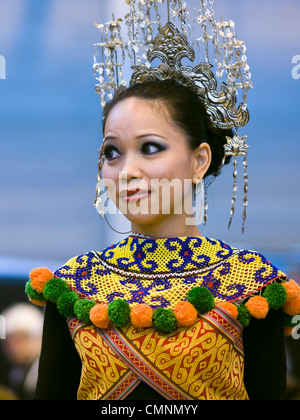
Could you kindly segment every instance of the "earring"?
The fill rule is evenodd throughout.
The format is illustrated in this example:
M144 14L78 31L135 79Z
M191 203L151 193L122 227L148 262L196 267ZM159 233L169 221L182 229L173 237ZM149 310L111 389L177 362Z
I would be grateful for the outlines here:
M104 162L103 149L103 143L99 150L98 172L97 177L96 192L96 196L94 202L94 206L102 220L103 220L104 216L104 209L102 203L102 195L106 192L105 188L102 192L101 180L102 182L101 175L102 167Z
M101 189L101 178L100 171L97 176L96 195L95 201L94 202L94 206L102 220L104 219L104 209L102 203L102 197L103 193Z
M243 216L242 232L243 234L245 229L246 213L246 208L248 204L248 200L247 196L248 190L248 185L247 162L247 150L249 146L245 143L247 136L240 137L236 134L233 138L227 137L226 135L227 143L224 147L225 151L225 156L233 156L233 164L234 168L233 173L234 182L233 187L233 193L231 202L232 204L230 212L230 218L228 226L228 230L230 228L233 217L235 210L236 194L238 189L237 180L237 157L244 156L243 162L244 174L244 192L243 207L244 205Z
M108 191L106 190L102 191L101 186L101 177L100 170L97 177L96 196L94 204L94 205L96 209L102 220L105 220L109 227L115 232L121 234L128 234L132 231L131 230L127 232L120 232L113 228L109 222L106 215L108 206L108 201L110 197ZM104 200L104 205L102 202L102 197L106 192L106 196Z
M242 232L243 234L245 229L246 215L246 210L248 203L248 199L247 195L248 191L248 181L247 164L247 160L245 155L243 160L244 174L244 191L243 208L244 208L242 217L243 219Z
M197 225L203 223L204 221L204 211L205 207L204 202L204 183L202 178L199 183L193 184L193 201L194 217Z
M247 136L239 137L236 132L233 138L226 136L227 143L224 146L224 156L221 164L218 170L217 175L220 173L221 169L225 163L226 157L233 157L233 168L234 166L233 175L234 182L233 185L233 192L231 201L230 218L228 225L228 229L230 228L235 210L236 194L238 189L237 180L238 171L237 170L237 157L244 156L243 162L244 176L244 191L243 208L244 208L242 217L243 221L242 226L242 232L243 234L245 229L246 215L246 210L248 203L248 199L247 195L248 191L248 184L247 161L247 150L249 146L246 143Z
M108 212L104 212L104 218L109 227L115 232L119 234L122 234L123 235L131 233L132 231L130 230L126 232L121 232L112 227L112 226L108 220L106 214ZM107 203L110 197L109 196L108 194L105 200L104 207L108 206L107 205Z
M98 213L102 220L105 219L106 222L111 229L115 232L121 234L127 234L131 233L131 230L127 232L120 232L113 228L109 222L106 215L107 211L108 203L108 201L110 197L107 189L104 185L102 189L101 181L102 182L101 172L104 161L103 152L103 145L102 145L99 151L100 153L99 158L98 169L97 180L96 191L96 195L94 203L94 205ZM105 193L107 195L106 196L104 200L104 205L103 202L102 197Z
M203 221L203 225L206 225L207 221L207 212L208 208L207 193L207 189L205 189L204 196L204 208Z

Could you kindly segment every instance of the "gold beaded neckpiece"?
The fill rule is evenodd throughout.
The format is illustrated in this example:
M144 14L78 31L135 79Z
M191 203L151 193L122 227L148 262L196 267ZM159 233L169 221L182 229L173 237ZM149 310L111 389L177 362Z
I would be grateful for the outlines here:
M247 106L247 93L252 86L244 41L237 39L235 32L235 23L231 20L216 19L214 8L214 0L192 0L188 2L181 0L125 0L128 10L122 18L115 19L114 14L111 21L104 24L95 23L100 32L101 41L95 44L94 65L94 72L96 79L96 92L99 94L102 108L111 100L117 91L132 85L151 81L172 79L194 91L203 101L213 126L223 129L234 129L234 138L228 137L224 149L224 157L219 172L228 156L233 157L233 175L234 181L229 224L230 228L235 209L237 186L237 156L243 156L244 179L243 220L242 231L244 231L248 201L247 196L248 188L246 136L240 137L237 133L238 128L246 125L249 120L249 114ZM98 181L96 191L95 208L101 208L101 170L103 158L101 146L100 151ZM237 104L237 97L240 92L241 102ZM194 67L189 64L195 61L199 62Z

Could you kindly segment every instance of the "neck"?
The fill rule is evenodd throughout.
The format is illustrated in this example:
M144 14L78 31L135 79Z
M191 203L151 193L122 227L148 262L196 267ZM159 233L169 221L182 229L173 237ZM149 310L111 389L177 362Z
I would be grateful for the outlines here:
M176 237L187 237L191 236L196 237L201 237L203 236L200 232L198 228L195 224L191 225L185 225L187 224L182 225L178 224L174 221L171 226L169 221L159 223L155 223L155 225L141 224L136 224L132 223L132 232L134 232L143 235L148 236L155 239L163 238Z

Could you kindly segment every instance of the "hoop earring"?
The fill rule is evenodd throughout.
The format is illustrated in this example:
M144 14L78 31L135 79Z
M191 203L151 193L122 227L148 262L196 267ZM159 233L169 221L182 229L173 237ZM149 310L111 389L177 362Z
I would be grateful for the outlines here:
M94 202L94 206L100 217L103 220L105 212L102 202L102 195L106 192L107 194L107 189L102 190L101 182L102 180L101 175L102 167L104 162L103 151L103 143L99 150L98 170L97 177L96 192L96 196Z
M193 191L193 199L194 217L197 225L203 223L204 219L204 206L205 208L204 201L204 183L202 178L201 181L193 186L194 190ZM200 201L200 206L199 204Z
M106 215L107 212L105 210L103 214L104 216L104 218L109 227L115 232L119 234L122 234L123 235L131 233L132 231L130 230L126 232L122 232L118 231L114 228L112 226L109 222ZM104 208L106 208L107 202L109 199L109 195L107 195L106 199L105 197Z
M101 188L101 176L99 172L97 176L96 195L94 203L94 206L101 219L103 220L104 218L105 213L104 208L102 202L102 196L104 193Z
M109 227L115 232L119 234L127 234L131 233L131 230L127 232L120 232L113 228L109 222L106 215L107 211L107 204L110 197L108 192L105 186L102 190L101 182L102 180L101 175L101 171L103 163L102 152L102 147L100 150L99 168L97 176L96 195L94 203L94 206L99 215L102 220L105 220ZM105 193L107 195L106 196L104 200L104 204L103 206L102 197Z

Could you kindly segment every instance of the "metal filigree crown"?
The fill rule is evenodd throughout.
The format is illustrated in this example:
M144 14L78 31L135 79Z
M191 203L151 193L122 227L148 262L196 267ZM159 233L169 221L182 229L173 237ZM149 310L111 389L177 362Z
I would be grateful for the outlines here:
M131 77L130 85L157 80L175 79L179 83L188 87L203 99L208 113L214 126L221 128L229 128L244 126L249 120L249 115L247 107L242 103L236 109L236 100L224 83L218 92L216 78L211 70L212 64L203 62L194 67L181 65L181 61L185 57L194 62L195 52L188 42L185 36L179 32L171 22L168 22L160 31L154 40L152 45L148 53L148 58L151 63L156 58L161 60L162 64L157 67L148 67L144 64L132 66L134 71Z
M215 20L214 0L199 0L199 8L193 7L190 11L185 0L126 0L129 11L123 18L113 20L104 24L95 23L101 34L101 42L95 44L94 71L97 82L96 89L100 96L102 107L113 98L114 93L119 89L124 89L127 85L126 79L128 75L129 85L157 80L173 79L193 90L203 100L213 126L224 129L243 127L250 120L247 105L247 92L252 87L250 71L245 54L246 48L244 42L237 39L235 32L235 25L233 21ZM236 157L241 154L245 156L248 145L244 145L243 152L237 154L233 149L240 138L236 135L233 139L228 139L224 149L224 164L226 156L234 156L234 166L236 162ZM234 210L237 171L235 165L234 170L235 182L231 213L230 226ZM248 201L244 197L243 230L246 217L246 208ZM198 63L193 67L182 62L186 61L193 62L197 56ZM237 106L238 92L242 92L242 102ZM163 14L167 23L162 27ZM150 64L160 60L156 66ZM244 171L244 177L246 183L247 175ZM248 167L244 162L244 170ZM248 191L248 185L243 188ZM215 74L211 71L215 67Z

